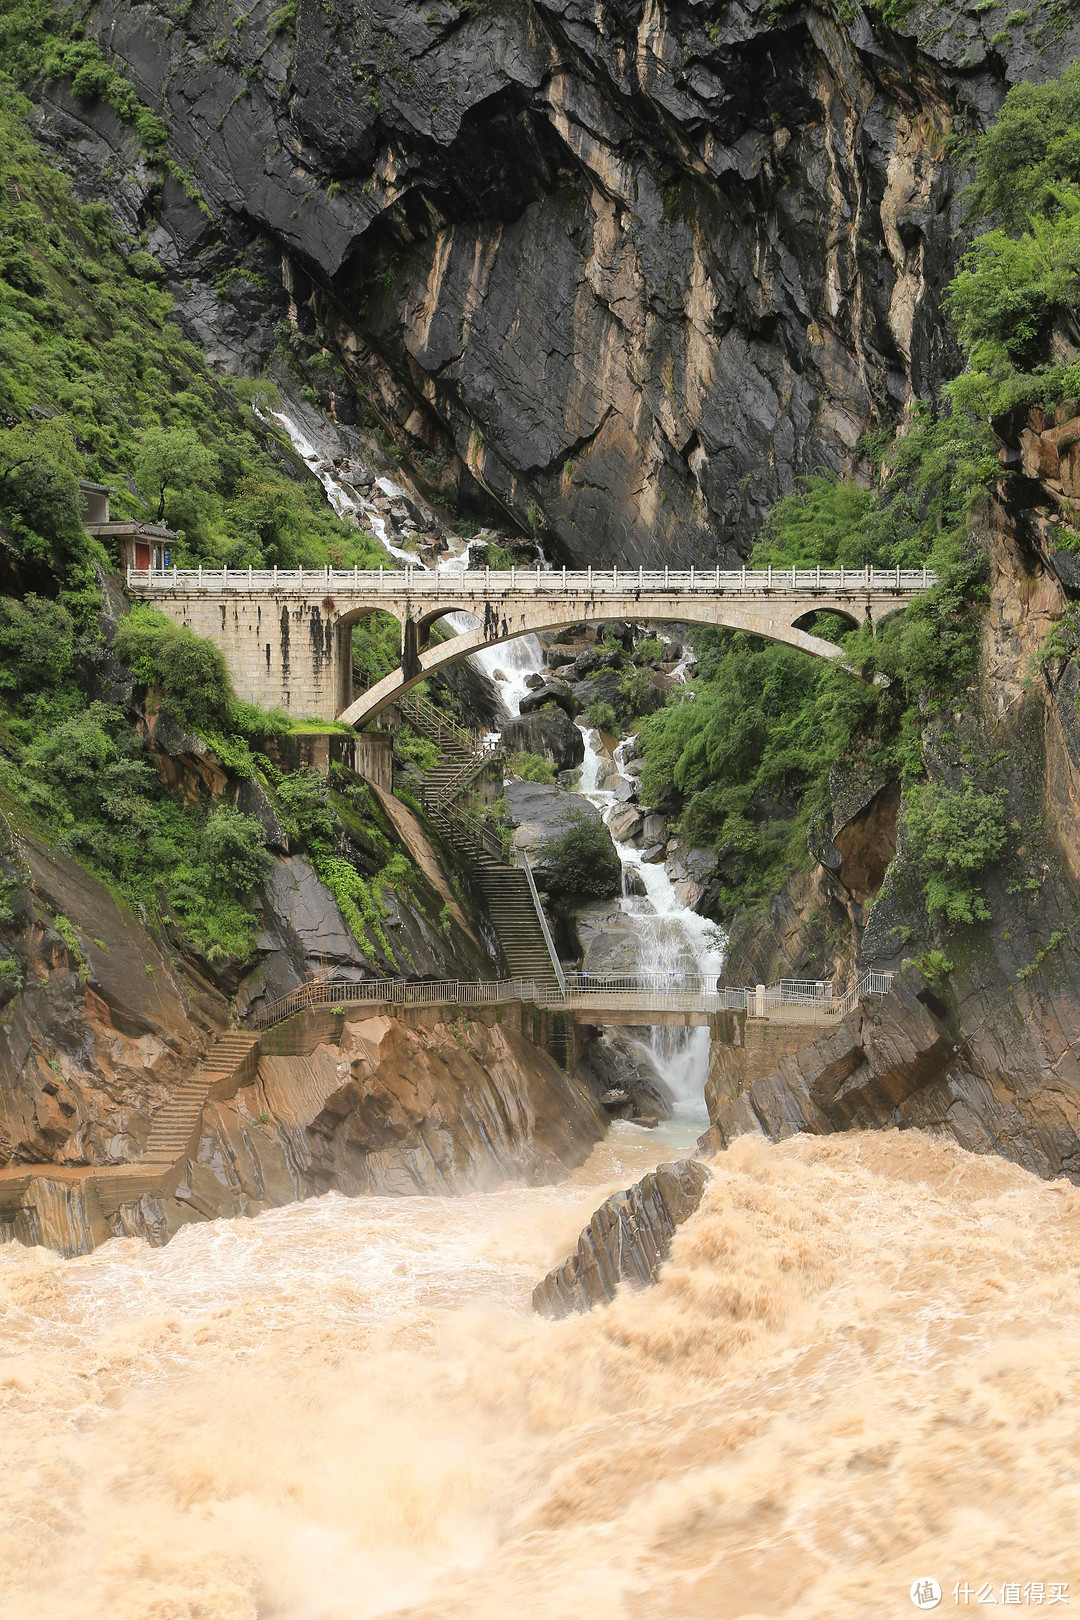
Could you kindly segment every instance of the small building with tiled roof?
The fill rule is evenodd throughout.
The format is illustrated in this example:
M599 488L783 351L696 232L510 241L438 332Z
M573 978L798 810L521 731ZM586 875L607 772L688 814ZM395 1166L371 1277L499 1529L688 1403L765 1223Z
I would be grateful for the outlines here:
M178 538L176 533L161 525L133 519L111 520L108 507L112 487L80 479L80 491L83 502L83 522L87 532L117 546L121 568L160 569L172 566L171 551Z

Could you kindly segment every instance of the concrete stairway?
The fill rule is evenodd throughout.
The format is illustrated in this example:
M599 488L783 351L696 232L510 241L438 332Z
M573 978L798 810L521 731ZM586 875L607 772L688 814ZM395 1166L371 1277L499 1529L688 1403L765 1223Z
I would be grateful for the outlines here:
M134 1204L145 1196L174 1191L180 1176L181 1162L196 1139L206 1101L229 1096L256 1071L260 1038L256 1033L231 1031L218 1040L191 1075L182 1080L152 1119L146 1147L141 1158L128 1164L101 1166L66 1166L47 1163L11 1167L0 1172L0 1222L14 1222L25 1207L41 1195L35 1188L51 1187L54 1195L62 1187L80 1191L90 1223L115 1215L122 1206ZM102 1227L97 1240L102 1242L110 1234Z
M214 1089L221 1093L234 1082L239 1086L243 1077L240 1072L254 1059L259 1038L257 1034L233 1031L221 1037L193 1073L180 1083L152 1119L146 1147L140 1163L173 1163L185 1153L199 1124L204 1106Z
M489 857L478 866L476 875L487 905L488 915L497 935L511 976L535 980L538 984L557 986L557 981L547 945L524 870L496 862Z
M447 841L471 863L511 977L531 978L539 984L556 986L558 982L526 871L505 862L498 836L475 817L464 814L459 801L477 774L495 755L483 740L446 723L431 707L417 705L404 711L411 726L439 747L446 762L425 774L421 786L421 800L430 819Z

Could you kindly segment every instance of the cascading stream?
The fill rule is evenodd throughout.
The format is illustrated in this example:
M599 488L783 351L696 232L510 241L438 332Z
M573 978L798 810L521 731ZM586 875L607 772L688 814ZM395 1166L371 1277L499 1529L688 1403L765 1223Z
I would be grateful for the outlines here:
M724 964L716 929L690 908L680 903L663 863L644 863L641 851L620 840L614 841L623 869L622 911L635 928L639 939L638 972L675 978L695 974L714 980ZM653 1026L646 1043L649 1055L676 1099L676 1115L690 1122L705 1122L704 1089L708 1074L710 1043L708 1029ZM602 747L602 739L598 731L580 724L586 751L579 790L608 818L617 806L617 782L628 780L620 771L636 738L625 738L610 757ZM633 892L644 887L644 895ZM631 872L637 881L629 882Z

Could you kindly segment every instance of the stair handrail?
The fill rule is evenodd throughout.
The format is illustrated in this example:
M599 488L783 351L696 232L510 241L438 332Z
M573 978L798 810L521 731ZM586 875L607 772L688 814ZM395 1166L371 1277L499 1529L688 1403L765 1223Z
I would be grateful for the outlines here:
M885 996L890 992L896 973L872 968L867 970L851 989L835 1003L840 1018L846 1017L860 1001L869 996Z
M476 749L480 734L463 727L440 712L428 700L413 696L402 698L401 709L403 717L413 723L438 746L442 747L444 736L460 746L472 751Z
M434 809L445 809L450 802L459 797L482 770L502 757L502 744L497 742L486 742L482 748L477 749L470 758L462 762L453 775L439 784L437 793L432 795L430 807ZM421 784L421 797L427 802L423 784Z
M541 928L553 970L561 992L565 996L567 992L566 978L552 937L547 919L540 899L531 864L526 851L522 848L521 853L522 866L526 876L531 897Z
M431 811L432 819L453 844L457 837L470 841L477 852L485 853L501 864L506 865L506 855L501 838L476 812L457 805L436 808Z

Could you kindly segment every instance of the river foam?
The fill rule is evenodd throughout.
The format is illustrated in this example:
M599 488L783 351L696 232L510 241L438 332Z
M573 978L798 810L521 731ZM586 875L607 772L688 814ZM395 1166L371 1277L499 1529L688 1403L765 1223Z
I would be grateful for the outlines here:
M552 1324L529 1311L531 1284L567 1251L599 1198L671 1153L654 1134L622 1124L566 1184L453 1199L322 1198L260 1216L187 1228L163 1251L123 1239L76 1260L10 1247L0 1252L0 1379L5 1459L0 1475L0 1615L5 1620L438 1620L645 1620L862 1617L912 1613L907 1587L918 1575L953 1582L1071 1581L1077 1597L1076 1527L1080 1495L1080 1192L911 1131L767 1143L745 1138L717 1160L703 1207L681 1230L660 1285L589 1316Z

